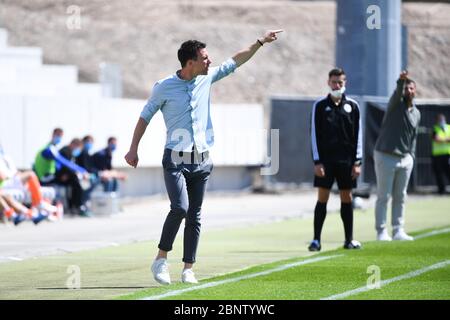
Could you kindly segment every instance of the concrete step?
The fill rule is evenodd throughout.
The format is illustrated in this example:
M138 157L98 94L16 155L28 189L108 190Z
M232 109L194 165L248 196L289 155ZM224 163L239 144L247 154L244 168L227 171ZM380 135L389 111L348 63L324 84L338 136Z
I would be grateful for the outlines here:
M58 97L58 96L71 97L98 98L102 97L102 90L100 85L87 83L78 83L73 86L60 86L49 83L36 83L32 85L28 83L9 83L5 84L0 81L0 95L9 95L30 96L51 97L49 96Z
M0 62L0 83L5 84L15 84L38 85L38 86L47 84L62 87L66 87L75 86L78 82L78 69L76 66L64 65L52 65L30 66L23 66L9 65Z
M0 44L0 64L5 64L10 65L36 67L42 65L42 61L43 53L41 48L35 47L2 47Z

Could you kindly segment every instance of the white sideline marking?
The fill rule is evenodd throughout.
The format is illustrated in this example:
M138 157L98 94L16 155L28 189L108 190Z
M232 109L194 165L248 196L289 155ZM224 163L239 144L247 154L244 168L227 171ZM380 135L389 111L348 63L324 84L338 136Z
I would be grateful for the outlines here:
M234 278L218 281L210 282L205 284L169 292L160 295L156 295L143 298L140 300L157 300L173 296L192 291L208 288L218 286L224 284L230 283L257 277L267 275L272 273L282 271L294 267L307 264L331 259L343 256L343 253L338 255L334 255L323 257L319 257L305 260L280 266L275 268L253 274L245 275Z
M436 230L426 233L415 236L414 239L419 239L429 237L434 235L446 233L450 232L450 228L443 228L445 229Z
M14 261L23 261L23 259L21 258L11 256L7 258Z
M380 282L380 287L394 282L411 278L416 277L424 273L441 268L445 267L450 264L450 260L447 260L440 262L430 266L401 275L390 279L384 280ZM372 290L366 286L351 290L343 293L330 296L326 298L322 298L321 300L335 300L345 298L349 296L353 295Z
M437 268L444 267L445 265L450 263L450 260L448 260L443 262L430 266L426 268L411 272L407 274L386 280L380 282L380 286L388 284L397 281L417 276L423 273ZM366 287L360 287L360 288L345 292L341 294L334 295L326 298L322 298L321 300L330 300L341 299L341 298L360 293L365 291L372 290ZM414 239L419 239L450 232L450 228L443 228L445 229L436 230L415 236ZM439 265L445 263L441 266ZM438 265L438 267L434 267Z
M334 258L339 257L344 255L340 255L336 255L324 257L320 257L306 260L299 262L281 266L274 269L269 270L262 272L225 280L212 282L206 284L178 290L172 291L164 294L145 297L140 300L157 300L181 294L187 292L198 290L211 287L217 286L228 283L235 282L252 278L288 269L297 266L315 262ZM444 228L446 229L436 230L413 237L417 239L429 237L434 235L439 234L450 232L450 228ZM394 281L405 279L403 277L408 275L401 276L383 281L379 285L384 285ZM416 276L433 269L426 268L414 272L420 272ZM328 297L320 300L327 300L347 293L344 293L342 294ZM349 293L358 290L362 289L366 289L366 287L361 288L346 292ZM445 261L446 264L450 263L450 260ZM437 265L434 265L427 268L431 268ZM359 292L367 291L363 290ZM428 269L425 271L420 271Z
M21 258L16 257L12 256L0 256L0 260L6 260L19 261L23 261L23 259Z

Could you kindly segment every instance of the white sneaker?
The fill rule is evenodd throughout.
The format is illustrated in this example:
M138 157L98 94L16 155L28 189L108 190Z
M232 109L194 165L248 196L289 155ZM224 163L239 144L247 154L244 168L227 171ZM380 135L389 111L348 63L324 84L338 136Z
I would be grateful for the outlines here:
M193 284L197 284L198 282L192 269L184 269L182 273L182 282L184 283Z
M57 213L58 209L57 206L54 206L49 203L48 202L43 200L38 206L39 209L42 209L50 213Z
M410 241L414 240L414 238L406 233L405 232L403 229L399 229L393 236L393 240Z
M392 241L392 239L388 234L387 230L385 229L381 230L383 231L377 233L377 240L380 241Z
M151 270L153 274L155 280L159 283L163 285L168 285L171 283L170 276L168 268L167 259L161 258L154 261L151 267Z

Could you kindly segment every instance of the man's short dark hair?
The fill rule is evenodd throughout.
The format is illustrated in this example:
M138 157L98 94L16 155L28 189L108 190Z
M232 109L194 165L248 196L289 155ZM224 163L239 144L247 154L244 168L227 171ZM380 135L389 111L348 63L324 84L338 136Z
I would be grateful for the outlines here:
M76 138L72 139L70 143L72 145L79 146L83 143L82 142L79 138Z
M117 140L116 137L111 136L111 137L108 138L107 143L110 144L112 142Z
M416 82L413 80L408 78L405 82L406 85L408 85L412 83L416 86Z
M343 69L341 68L336 68L332 69L329 73L329 78L331 78L333 76L339 76L337 77L344 75L345 75L345 73Z
M94 141L93 140L93 137L90 135L85 135L87 136L83 137L82 142L85 143L89 141L90 140Z
M58 127L57 129L56 127L53 131L53 135L57 135L55 134L59 135L63 134L63 129Z
M180 62L182 67L184 67L188 61L189 60L197 60L197 53L199 49L203 49L206 48L206 44L196 40L188 40L183 43L178 51L178 59Z

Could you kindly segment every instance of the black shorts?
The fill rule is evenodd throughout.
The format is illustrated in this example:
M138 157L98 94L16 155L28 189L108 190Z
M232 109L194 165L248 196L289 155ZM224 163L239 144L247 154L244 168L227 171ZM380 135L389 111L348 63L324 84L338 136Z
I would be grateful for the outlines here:
M331 189L334 182L336 179L339 190L347 190L352 189L357 187L357 180L352 178L352 169L353 165L337 163L330 164L324 164L325 173L325 177L314 176L314 187L319 187L327 189Z

